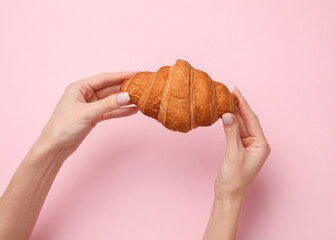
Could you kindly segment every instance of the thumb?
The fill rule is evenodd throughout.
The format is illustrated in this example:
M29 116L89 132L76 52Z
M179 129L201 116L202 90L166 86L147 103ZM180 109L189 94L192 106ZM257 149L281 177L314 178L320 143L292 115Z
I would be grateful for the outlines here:
M227 152L235 153L235 152L240 150L243 146L241 139L239 128L239 125L236 117L231 113L226 113L222 115L222 119L225 133L226 136Z
M128 92L121 92L117 94L113 94L107 97L93 103L92 102L92 107L90 113L90 114L93 119L104 114L115 110L129 103L130 98Z

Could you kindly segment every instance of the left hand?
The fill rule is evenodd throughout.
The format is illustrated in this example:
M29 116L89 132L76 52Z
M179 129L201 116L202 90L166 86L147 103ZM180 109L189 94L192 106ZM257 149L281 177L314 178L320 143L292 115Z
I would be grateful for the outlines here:
M128 93L119 93L122 82L130 78L137 73L133 72L120 72L118 73L106 73L71 83L66 89L37 142L45 147L50 151L60 153L64 160L76 150L80 144L97 123L103 120L128 116L132 115L138 112L137 106L121 108L122 106L129 105L129 98Z
M270 146L265 137L259 120L255 113L251 109L249 105L238 89L236 88L232 93L238 98L239 102L237 109L234 113L226 113L222 115L222 118L225 132L227 145L226 150L226 154L218 173L215 184L215 193L217 199L232 198L242 200L252 182L262 167L271 152Z

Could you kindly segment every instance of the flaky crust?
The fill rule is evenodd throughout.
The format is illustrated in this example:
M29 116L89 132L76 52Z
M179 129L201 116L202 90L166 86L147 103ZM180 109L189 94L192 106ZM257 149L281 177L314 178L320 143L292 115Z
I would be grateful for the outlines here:
M220 118L223 113L235 111L238 101L235 95L231 94L226 86L221 83L213 81L208 74L192 67L187 61L181 60L177 60L174 65L161 67L157 72L140 72L128 80L124 81L121 87L121 92L128 92L132 103L136 104L142 113L157 120L167 128L174 131L187 132L199 126L210 126Z

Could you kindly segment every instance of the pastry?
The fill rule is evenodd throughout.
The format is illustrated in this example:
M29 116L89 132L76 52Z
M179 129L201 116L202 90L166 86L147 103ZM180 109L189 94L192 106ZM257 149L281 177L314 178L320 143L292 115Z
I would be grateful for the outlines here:
M170 130L182 132L186 133L199 126L210 126L220 118L223 113L230 112L234 112L238 101L235 95L231 94L228 89L224 84L212 80L208 74L200 70L193 68L187 61L181 60L177 60L175 64L171 66L164 66L155 72L139 72L131 78L123 82L121 86L121 92L128 92L130 97L130 102L138 106L142 113L157 120Z

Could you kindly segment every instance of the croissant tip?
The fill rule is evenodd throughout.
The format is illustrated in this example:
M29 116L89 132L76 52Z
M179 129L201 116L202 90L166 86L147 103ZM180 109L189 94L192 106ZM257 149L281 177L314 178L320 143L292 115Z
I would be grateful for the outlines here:
M176 63L179 62L184 62L189 63L185 60L181 59L177 59Z
M237 104L238 106L239 101L237 97L235 97L237 96L231 93L230 96L230 102L229 100L230 104L229 103L230 107L230 111L233 112L235 111Z
M239 103L239 101L236 95L233 94L233 97L235 102L235 106L237 106Z

